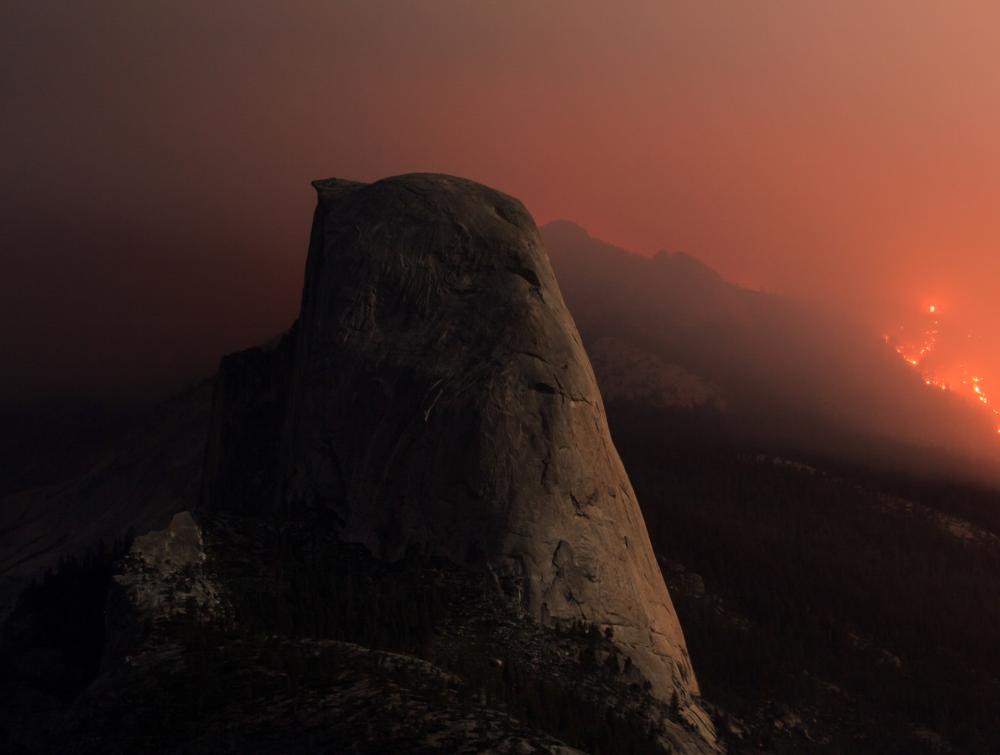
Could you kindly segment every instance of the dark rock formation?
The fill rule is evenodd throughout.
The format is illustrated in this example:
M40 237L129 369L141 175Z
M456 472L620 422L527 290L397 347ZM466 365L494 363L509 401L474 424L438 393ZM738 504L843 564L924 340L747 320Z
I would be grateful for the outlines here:
M41 725L22 726L19 715L0 716L0 739L36 751L89 752L565 752L717 753L713 725L701 707L684 640L630 484L611 439L593 372L554 278L533 221L518 201L475 183L447 176L409 175L365 185L335 180L316 182L318 195L300 317L289 332L274 343L225 357L216 381L198 508L175 516L166 529L137 538L109 586L105 578L106 636L83 659L91 677L70 690ZM29 630L60 596L46 588L16 611L22 631L5 639L9 654L44 651ZM17 700L26 685L18 681L0 688L3 700Z
M576 329L564 304L533 221L519 201L486 187L454 177L418 174L387 179L368 185L332 179L314 183L320 197L314 219L300 319L271 360L272 372L262 371L260 351L228 358L220 379L206 475L204 509L218 511L325 512L344 541L364 544L372 554L390 561L420 553L493 571L506 593L517 595L528 614L549 625L582 621L613 630L615 641L645 675L660 699L689 699L698 690L681 630L653 555L634 493L609 435L601 397ZM281 426L280 438L273 448L259 430Z

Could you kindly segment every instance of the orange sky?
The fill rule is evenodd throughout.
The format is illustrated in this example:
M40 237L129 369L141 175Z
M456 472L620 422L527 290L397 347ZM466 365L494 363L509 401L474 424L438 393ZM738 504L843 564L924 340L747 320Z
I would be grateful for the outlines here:
M334 175L366 180L413 170L450 171L492 184L522 198L540 222L570 217L613 243L650 254L660 248L688 251L738 282L820 300L852 311L877 331L931 300L979 333L975 358L1000 377L1000 254L1000 5L994 2L912 0L640 2L295 1L104 0L20 0L0 8L0 159L3 274L0 278L0 350L10 362L0 383L0 398L169 382L210 370L218 353L256 342L288 322L296 309L312 202L308 179Z

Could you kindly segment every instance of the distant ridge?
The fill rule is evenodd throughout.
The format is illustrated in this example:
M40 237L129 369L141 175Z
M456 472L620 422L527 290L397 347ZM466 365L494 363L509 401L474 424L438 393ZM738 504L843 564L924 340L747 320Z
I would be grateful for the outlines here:
M855 460L879 459L897 466L916 466L941 472L1000 478L1000 444L984 414L955 397L928 388L878 337L833 314L786 297L740 288L688 253L659 251L653 258L638 255L593 237L578 224L560 219L540 229L562 290L588 348L612 338L655 359L658 364L692 375L711 386L726 407L726 428L766 444L825 453ZM620 385L611 364L604 358L601 369Z

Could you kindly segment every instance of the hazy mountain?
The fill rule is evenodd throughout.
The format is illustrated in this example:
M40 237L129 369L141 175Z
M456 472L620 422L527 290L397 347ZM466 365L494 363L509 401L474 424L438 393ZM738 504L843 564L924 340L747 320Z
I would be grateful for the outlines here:
M881 339L847 318L786 297L749 290L726 282L714 271L686 254L661 252L652 258L641 257L589 236L582 228L565 220L544 226L542 233L566 301L576 320L605 391L628 390L636 400L675 392L677 404L715 409L728 432L782 448L807 449L857 460L879 456L881 462L912 466L916 457L942 470L975 462L981 472L1000 463L1000 448L988 415L959 398L929 387ZM640 383L647 383L645 398L637 390Z

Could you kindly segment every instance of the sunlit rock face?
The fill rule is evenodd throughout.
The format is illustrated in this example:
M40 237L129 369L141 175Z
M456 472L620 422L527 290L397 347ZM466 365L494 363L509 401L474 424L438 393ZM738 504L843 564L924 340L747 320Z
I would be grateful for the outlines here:
M299 321L272 358L276 370L262 377L256 352L240 357L222 372L209 451L204 507L221 509L264 506L278 513L324 512L345 541L363 543L373 554L390 561L418 552L493 572L497 584L530 615L551 626L580 620L613 630L614 639L665 701L677 696L686 705L698 690L680 626L658 568L633 490L612 442L594 374L558 288L532 218L519 201L479 184L450 176L416 174L364 185L333 179L315 182L318 195ZM274 447L253 440L253 428L278 428ZM264 404L244 401L252 383L264 387ZM256 492L245 490L247 474L261 478ZM239 497L226 494L237 477L243 480Z

